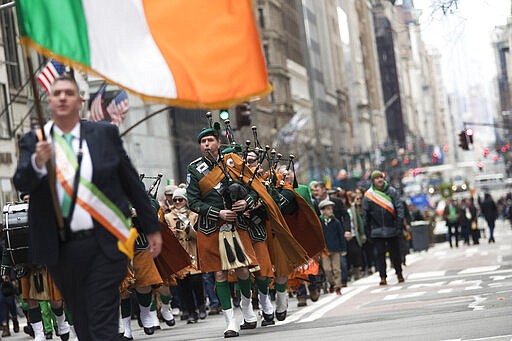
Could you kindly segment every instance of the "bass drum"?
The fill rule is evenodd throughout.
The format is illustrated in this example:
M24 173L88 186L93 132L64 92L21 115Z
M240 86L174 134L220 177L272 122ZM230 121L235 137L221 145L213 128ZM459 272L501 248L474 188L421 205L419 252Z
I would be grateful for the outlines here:
M3 237L5 241L5 251L8 253L13 265L19 265L30 264L29 230L28 217L28 203L10 203L4 206L2 215L3 231Z

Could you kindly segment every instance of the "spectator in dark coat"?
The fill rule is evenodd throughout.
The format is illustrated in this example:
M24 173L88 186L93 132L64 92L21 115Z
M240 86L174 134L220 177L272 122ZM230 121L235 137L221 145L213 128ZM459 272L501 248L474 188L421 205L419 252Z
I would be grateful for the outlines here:
M489 193L485 193L483 202L479 202L481 211L488 225L490 233L489 236L489 243L495 243L494 234L495 222L498 216L498 210L496 204Z

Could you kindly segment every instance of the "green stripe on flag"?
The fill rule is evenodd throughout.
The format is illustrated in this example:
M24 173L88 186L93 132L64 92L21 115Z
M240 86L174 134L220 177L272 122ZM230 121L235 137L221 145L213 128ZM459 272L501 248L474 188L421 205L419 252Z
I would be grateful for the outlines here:
M90 54L88 41L87 26L81 0L53 0L49 1L33 0L17 0L16 5L21 35L27 37L35 43L56 54L78 62L90 67Z

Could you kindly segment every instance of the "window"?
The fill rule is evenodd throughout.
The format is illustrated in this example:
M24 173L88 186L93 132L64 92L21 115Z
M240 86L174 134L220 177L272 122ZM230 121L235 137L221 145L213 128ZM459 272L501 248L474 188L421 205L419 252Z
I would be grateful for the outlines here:
M264 9L260 7L261 8L258 8L259 23L261 28L265 28L265 24Z
M11 134L9 115L8 104L7 99L6 88L5 84L0 84L0 139L6 139L10 138Z
M5 55L5 60L8 78L10 87L15 89L21 87L22 83L21 78L20 67L18 57L18 49L16 31L16 25L14 13L14 7L0 11L0 19Z

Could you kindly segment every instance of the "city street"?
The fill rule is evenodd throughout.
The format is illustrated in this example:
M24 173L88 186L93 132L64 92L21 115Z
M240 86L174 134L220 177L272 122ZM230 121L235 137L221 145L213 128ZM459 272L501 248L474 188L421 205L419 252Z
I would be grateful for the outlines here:
M405 284L398 284L393 272L388 273L388 287L378 287L378 274L351 283L342 292L342 296L324 293L316 303L309 301L307 307L297 309L297 299L291 299L287 319L272 326L241 332L240 340L287 340L311 338L329 340L512 340L512 324L510 320L512 313L512 231L508 222L498 221L496 231L496 244L489 244L483 239L481 244L450 249L447 243L437 244L429 250L409 255L404 272L406 280ZM131 325L135 328L134 339L141 340L220 340L225 327L222 315L212 316L194 325L188 325L183 321L177 321L177 325L171 328L165 327L151 336L144 335L134 320ZM4 340L29 340L26 335L20 333Z

